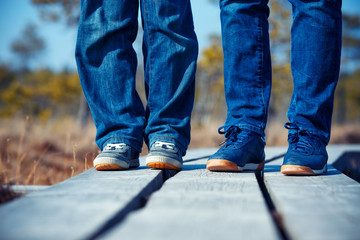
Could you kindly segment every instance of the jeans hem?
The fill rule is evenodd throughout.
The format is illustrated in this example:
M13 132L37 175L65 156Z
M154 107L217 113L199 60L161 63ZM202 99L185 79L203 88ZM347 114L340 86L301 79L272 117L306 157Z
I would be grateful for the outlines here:
M258 134L262 137L265 137L264 129L263 128L248 124L235 124L235 126L239 127L241 129L248 130L254 132Z
M330 138L330 134L320 130L316 129L306 128L300 127L299 128L301 131L305 131L310 133L319 137L324 141L326 145L328 145Z

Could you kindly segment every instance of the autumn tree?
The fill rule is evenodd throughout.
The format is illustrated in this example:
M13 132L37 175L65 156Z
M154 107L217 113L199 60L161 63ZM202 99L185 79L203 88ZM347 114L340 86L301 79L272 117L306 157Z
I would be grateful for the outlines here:
M36 26L33 24L28 24L25 28L21 35L12 43L11 48L13 52L17 57L19 62L20 68L20 70L27 70L29 66L31 60L32 60L38 56L45 48L45 43L43 39L38 35Z
M32 0L32 3L38 8L40 17L46 21L55 22L63 22L69 27L77 27L79 21L80 15L80 0ZM84 127L90 119L91 114L86 99L82 93L79 102L79 107L77 115L77 121L80 127Z
M69 26L77 26L79 21L80 13L80 0L32 0L32 2L39 10L40 15L44 20L57 22L59 21L63 21Z
M4 83L5 88L0 90L0 117L12 117L16 115L29 115L43 120L47 120L52 117L57 117L76 113L77 109L77 105L72 103L80 97L81 89L79 82L78 75L75 73L64 71L60 73L55 73L49 70L44 69L29 71L21 75L15 74L3 65L0 69L0 84ZM26 80L24 81L19 81L20 77Z
M342 54L341 69L339 82L335 94L335 116L334 120L339 124L343 124L349 121L359 120L360 116L359 111L354 111L354 109L359 109L360 105L360 98L359 100L360 88L359 82L360 76L360 70L359 66L360 60L360 19L358 15L353 15L343 14L343 19Z
M196 86L195 103L193 117L193 121L198 123L205 124L216 121L220 122L224 121L226 114L226 107L224 93L223 64L224 57L221 45L221 38L214 34L211 38L211 42L210 46L202 51L200 60L198 62L198 68L196 78L197 82Z

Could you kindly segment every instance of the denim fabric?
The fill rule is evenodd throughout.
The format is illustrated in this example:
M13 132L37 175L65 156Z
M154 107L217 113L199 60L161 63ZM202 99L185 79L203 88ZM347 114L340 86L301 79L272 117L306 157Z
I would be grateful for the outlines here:
M288 117L291 122L296 124L301 130L305 130L320 137L327 143L330 136L331 120L333 105L334 91L338 80L340 63L341 41L341 0L289 0L293 9L293 21L291 33L291 63L294 86L294 90L288 112ZM220 0L224 59L224 72L225 92L228 109L228 114L226 122L227 127L233 125L256 132L264 136L264 130L266 126L271 87L271 62L269 46L268 23L269 9L267 5L267 0L242 1L238 0Z
M135 88L135 76L137 65L137 57L132 45L136 37L138 29L138 18L139 0L108 0L104 1L92 0L81 0L81 13L76 50L76 58L82 87L92 113L97 130L96 142L101 150L107 143L125 143L133 147L140 152L142 147L143 138L149 146L156 141L161 141L176 144L184 154L190 140L190 117L193 105L196 63L198 52L198 46L193 24L191 9L189 0L174 0L140 1L141 17L144 31L143 44L143 49L145 72L145 84L147 99L145 110Z
M269 42L268 23L269 9L267 5L267 1L245 1L224 0L220 1L222 35L222 41L224 56L224 75L225 95L228 108L228 113L225 125L230 126L234 125L247 130L253 131L263 136L266 125L268 108L271 88L271 62Z
M339 77L341 46L341 0L289 0L293 8L293 23L291 31L291 66L294 83L294 89L291 102L288 111L288 117L291 122L299 126L300 130L304 130L319 136L327 143L330 138L331 120L332 116L335 88Z

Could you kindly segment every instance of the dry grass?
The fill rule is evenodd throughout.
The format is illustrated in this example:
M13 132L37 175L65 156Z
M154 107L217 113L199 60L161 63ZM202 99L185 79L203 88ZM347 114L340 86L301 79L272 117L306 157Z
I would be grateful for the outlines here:
M206 125L202 125L193 123L192 125L191 132L191 141L189 147L189 149L203 148L214 148L218 147L220 143L224 141L224 139L223 135L218 134L218 129L221 125L221 123L213 123Z
M0 139L0 173L5 183L21 184L28 185L51 185L57 183L82 172L92 166L92 161L97 154L98 150L93 140L95 135L95 130L93 126L88 126L84 129L78 128L74 121L67 119L54 123L42 124L34 122L29 118L24 120L10 120L1 122Z
M63 119L59 121L44 124L28 119L6 120L1 120L0 125L0 176L3 184L46 185L51 185L59 182L76 175L92 167L92 162L99 151L94 141L96 129L92 124L80 129L73 119ZM217 130L221 123L215 123L206 125L192 124L192 139L189 149L201 148L218 147L218 144L224 140L223 136L218 134ZM360 125L355 124L351 125L339 126L334 126L332 132L332 139L330 143L360 143ZM287 145L287 132L282 123L271 123L267 128L266 136L267 146L272 146ZM147 150L144 145L142 155L147 155Z

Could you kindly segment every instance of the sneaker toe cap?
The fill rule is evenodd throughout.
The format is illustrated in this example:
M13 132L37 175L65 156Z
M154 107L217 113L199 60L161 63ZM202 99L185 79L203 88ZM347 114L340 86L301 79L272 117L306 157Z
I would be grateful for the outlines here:
M290 154L284 157L283 165L293 165L309 167L314 170L318 170L323 169L325 164L327 163L327 159L324 156L320 155L314 155L310 156L302 155L304 156L298 155Z

